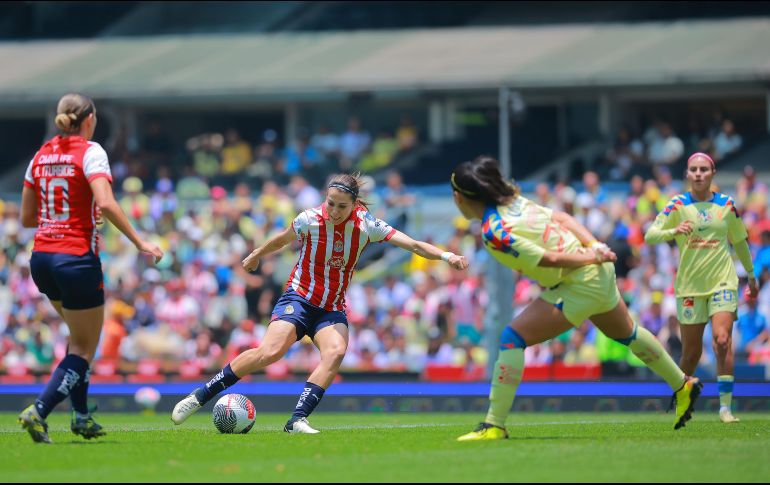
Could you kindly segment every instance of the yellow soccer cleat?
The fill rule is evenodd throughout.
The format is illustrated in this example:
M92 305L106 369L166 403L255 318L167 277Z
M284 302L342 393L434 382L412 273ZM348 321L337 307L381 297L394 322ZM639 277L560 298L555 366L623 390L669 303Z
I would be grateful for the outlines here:
M733 415L732 414L730 410L726 408L721 408L719 412L719 415L721 422L726 423L736 423L741 421Z
M22 411L17 420L30 435L33 441L40 443L46 443L48 444L53 443L48 435L48 426L44 419L39 415L33 403L33 405L28 406L24 411Z
M679 429L685 426L685 423L691 419L695 403L701 392L703 385L697 377L687 377L684 384L674 395L674 399L676 403L676 419L674 429Z
M473 431L457 438L457 441L470 441L493 440L508 439L508 432L503 428L486 423L480 423Z

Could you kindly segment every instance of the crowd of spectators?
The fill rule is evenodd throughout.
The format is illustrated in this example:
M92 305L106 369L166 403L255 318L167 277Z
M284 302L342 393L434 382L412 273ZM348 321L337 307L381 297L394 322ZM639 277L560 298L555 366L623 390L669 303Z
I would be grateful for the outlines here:
M678 136L669 122L659 119L654 119L641 135L635 133L627 125L618 130L615 139L605 154L601 166L602 175L608 180L623 181L634 175L640 175L644 177L657 176L660 170L681 174L686 160L685 154L700 152L708 153L718 165L741 149L743 142L741 135L737 133L734 123L719 110L713 116L709 126L703 128L695 117L688 123L687 135L683 137Z
M270 319L270 313L297 258L297 246L263 260L255 273L244 272L239 261L274 232L286 227L300 210L320 204L322 184L308 180L313 166L335 156L334 170L369 163L382 168L388 165L365 158L379 151L366 151L358 122L352 119L347 133L335 139L324 127L306 142L301 140L279 157L271 134L254 150L232 130L219 140L213 134L188 145L193 160L182 178L174 178L163 165L150 177L142 178L118 167L115 187L121 207L140 231L155 235L166 256L153 267L109 223L102 226L101 250L107 299L105 328L96 359L113 361L128 374L146 359L160 361L168 372L190 364L207 373L218 369L242 350L259 345ZM430 363L485 368L488 360L483 331L487 295L483 270L491 260L483 246L478 226L459 217L452 221L452 233L438 241L422 233L413 234L467 257L472 265L467 273L452 272L446 265L414 256L374 279L354 278L346 298L352 337L342 370L422 372ZM673 285L678 258L676 245L645 246L643 232L671 197L684 188L667 170L656 170L651 178L633 174L627 193L608 193L596 172L585 172L581 183L539 184L528 197L540 204L571 213L618 254L617 271L619 287L637 321L658 336L676 360L681 353ZM34 229L21 228L17 203L0 202L0 372L21 367L45 373L66 353L67 330L30 277L29 257ZM734 335L737 362L770 363L770 283L770 218L767 213L768 189L748 166L735 187L720 188L734 196L747 228L761 290L757 300L742 302ZM601 364L623 370L641 366L623 346L607 339L588 322L544 344L527 347L527 363ZM361 192L375 214L404 230L420 195L406 187L398 173L392 170L381 188L368 176ZM319 358L310 341L304 339L273 367L277 373L313 369ZM515 289L516 313L539 296L541 289L526 278L518 278ZM371 245L362 256L362 266L376 261L388 245ZM416 131L405 128L396 145L416 142ZM703 368L714 367L714 357L709 344L704 345ZM264 178L258 187L241 178L244 172ZM654 140L645 153L643 144L633 149L645 156L653 155ZM736 260L741 285L745 285L745 271ZM162 153L163 143L152 143L151 149ZM217 184L233 175L231 187ZM658 126L665 146L665 125Z
M130 147L124 136L116 136L107 147L116 181L120 183L124 178L135 177L153 188L159 180L150 167L164 166L173 168L167 173L173 181L182 178L200 178L210 184L232 190L238 182L244 181L259 188L267 180L283 185L288 184L294 176L300 175L314 185L320 185L329 174L341 171L358 171L371 174L388 168L398 156L408 153L418 145L418 128L408 115L403 115L398 126L390 129L380 129L374 138L357 117L349 117L345 131L339 133L333 132L327 124L319 124L313 133L301 126L294 138L283 142L275 129L264 130L256 141L246 140L236 128L228 128L221 132L208 132L195 135L186 140L183 151L176 148L159 122L149 122L143 136L142 148ZM198 184L192 185L188 189L194 192Z

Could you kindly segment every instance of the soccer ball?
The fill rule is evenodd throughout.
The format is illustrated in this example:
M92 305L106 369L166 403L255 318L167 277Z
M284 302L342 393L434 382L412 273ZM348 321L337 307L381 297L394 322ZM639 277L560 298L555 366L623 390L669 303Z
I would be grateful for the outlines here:
M149 413L153 413L161 397L159 391L154 388L145 386L138 389L135 394L134 397L136 404L143 408L144 412Z
M213 421L216 428L222 433L230 434L237 433L246 433L253 427L255 420L255 409L251 401L241 394L227 394L218 400L213 409Z

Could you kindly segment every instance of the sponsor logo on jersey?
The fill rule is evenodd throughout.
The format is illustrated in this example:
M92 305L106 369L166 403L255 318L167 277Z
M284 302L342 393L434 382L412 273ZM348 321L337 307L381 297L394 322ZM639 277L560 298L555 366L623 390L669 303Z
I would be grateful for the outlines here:
M683 307L694 307L694 298L688 297L683 299Z
M344 258L341 256L334 256L327 261L327 265L333 268L342 268L345 264Z

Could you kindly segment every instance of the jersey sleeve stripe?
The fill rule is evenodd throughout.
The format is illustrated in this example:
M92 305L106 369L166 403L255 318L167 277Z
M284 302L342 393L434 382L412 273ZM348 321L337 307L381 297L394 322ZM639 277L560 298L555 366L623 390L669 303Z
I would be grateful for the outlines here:
M89 183L98 178L102 177L107 178L110 183L114 182L110 174L104 173L97 173L90 175L87 179Z

